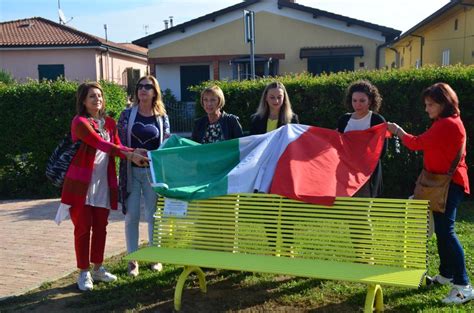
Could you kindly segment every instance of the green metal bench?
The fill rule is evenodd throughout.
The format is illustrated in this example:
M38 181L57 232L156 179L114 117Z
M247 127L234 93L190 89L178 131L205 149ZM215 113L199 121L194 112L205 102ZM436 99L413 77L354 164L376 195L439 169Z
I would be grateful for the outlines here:
M364 312L383 311L383 297L381 285L417 288L423 283L427 268L427 230L428 202L423 200L352 198L337 198L332 207L305 203L270 194L236 194L203 200L189 202L185 213L180 217L163 208L163 199L159 203L155 218L154 246L143 248L129 255L124 259L183 265L184 269L177 282L174 298L175 309L180 310L182 293L185 281L193 271L197 274L201 291L206 292L205 274L200 268L210 268L279 274L314 278L365 283L368 287Z

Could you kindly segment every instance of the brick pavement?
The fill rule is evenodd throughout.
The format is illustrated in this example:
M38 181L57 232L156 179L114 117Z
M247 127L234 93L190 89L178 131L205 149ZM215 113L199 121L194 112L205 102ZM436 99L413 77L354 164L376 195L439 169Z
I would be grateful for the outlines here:
M76 270L76 265L73 242L73 226L69 218L58 226L53 221L59 204L59 199L44 199L46 200L6 201L0 201L0 300L15 295L19 295L36 288L46 282L56 280L70 274ZM119 211L112 211L110 215L105 253L107 257L119 254L125 251L124 224L123 214ZM140 222L140 240L146 239L146 223Z

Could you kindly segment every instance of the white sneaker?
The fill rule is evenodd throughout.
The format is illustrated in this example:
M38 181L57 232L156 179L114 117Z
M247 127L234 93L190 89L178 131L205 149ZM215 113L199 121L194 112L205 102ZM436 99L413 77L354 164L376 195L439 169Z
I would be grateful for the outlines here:
M432 277L427 276L427 285L435 284L446 285L452 284L452 278L447 278L441 275L442 274L438 274Z
M89 291L93 289L93 283L91 275L89 271L81 271L79 274L77 281L78 288L82 291Z
M139 272L139 266L137 261L130 261L128 264L128 275L132 277L134 277L138 276Z
M163 268L163 265L160 263L154 263L151 265L151 269L154 271L161 272Z
M474 291L471 285L464 286L460 285L454 285L454 286L449 293L447 297L442 300L443 303L448 304L461 304L469 301L473 299L474 299Z
M116 281L117 279L117 277L109 272L102 266L97 270L98 271L94 270L92 272L92 278L94 281L111 282Z

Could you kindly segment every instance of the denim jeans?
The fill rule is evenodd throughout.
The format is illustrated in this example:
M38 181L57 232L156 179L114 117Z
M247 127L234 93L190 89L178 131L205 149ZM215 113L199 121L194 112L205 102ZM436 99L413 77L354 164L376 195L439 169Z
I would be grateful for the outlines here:
M144 200L145 219L148 224L148 235L149 245L153 245L153 232L154 218L153 216L156 210L157 195L150 185L149 176L151 180L150 168L132 167L132 174L129 178L131 181L131 191L127 199L127 211L125 217L125 232L127 249L128 253L135 252L138 248L140 212L141 202L140 204L142 193Z
M469 280L467 273L465 263L465 258L463 249L455 233L455 222L457 209L464 196L464 188L456 184L450 183L445 213L439 213L433 212L437 242L438 252L440 259L439 271L442 276L453 279L453 283L457 285L469 285Z

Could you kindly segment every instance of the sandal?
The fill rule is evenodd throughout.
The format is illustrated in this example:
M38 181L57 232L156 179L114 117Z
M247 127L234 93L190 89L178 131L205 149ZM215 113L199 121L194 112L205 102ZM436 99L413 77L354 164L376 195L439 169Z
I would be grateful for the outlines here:
M462 304L474 299L474 291L471 285L463 286L458 285L454 285L447 297L442 300L443 303L448 304Z

